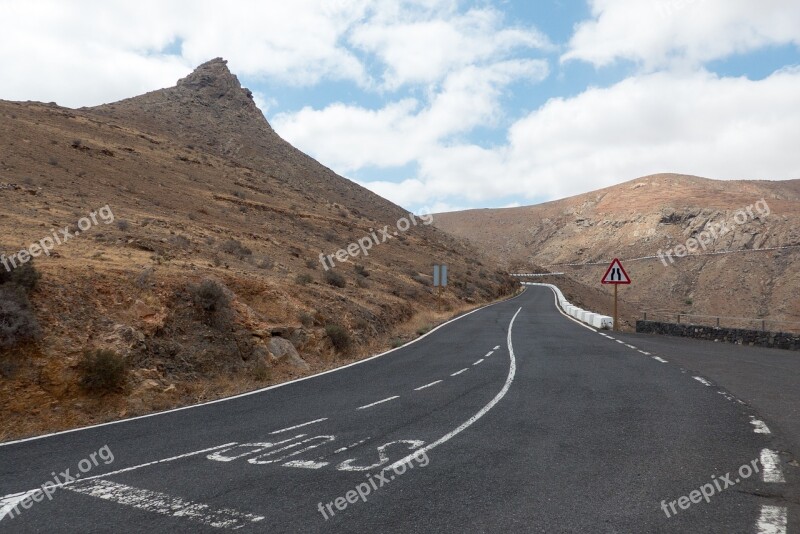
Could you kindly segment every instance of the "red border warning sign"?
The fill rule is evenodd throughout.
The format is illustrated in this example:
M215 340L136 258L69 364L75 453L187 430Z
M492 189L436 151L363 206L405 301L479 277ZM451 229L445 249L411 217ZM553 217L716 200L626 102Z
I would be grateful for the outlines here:
M602 284L631 284L631 280L624 268L619 260L615 258L610 265L601 281Z

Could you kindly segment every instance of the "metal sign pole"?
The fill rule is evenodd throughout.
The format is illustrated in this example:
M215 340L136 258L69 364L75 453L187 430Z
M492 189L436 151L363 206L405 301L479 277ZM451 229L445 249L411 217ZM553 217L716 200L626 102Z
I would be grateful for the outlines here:
M614 284L614 306L613 329L614 331L618 331L618 284Z

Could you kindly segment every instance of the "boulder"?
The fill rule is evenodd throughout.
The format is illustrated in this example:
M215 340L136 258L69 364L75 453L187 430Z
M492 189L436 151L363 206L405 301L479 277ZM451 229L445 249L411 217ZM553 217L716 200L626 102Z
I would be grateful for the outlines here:
M279 361L288 363L303 370L307 370L311 368L299 355L293 344L288 340L281 337L273 337L268 343L267 348L275 357Z

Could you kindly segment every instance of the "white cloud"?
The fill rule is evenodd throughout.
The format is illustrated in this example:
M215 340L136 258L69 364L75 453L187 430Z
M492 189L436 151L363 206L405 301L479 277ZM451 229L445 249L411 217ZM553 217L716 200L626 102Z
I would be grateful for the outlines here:
M569 44L569 50L562 56L562 60L579 59L602 67L620 59L633 60L648 69L679 66L695 67L708 61L773 45L793 44L800 45L800 3L792 0L767 0L756 2L748 0L590 0L593 18L579 25Z
M443 6L435 3L426 10L407 9L392 13L391 18L378 11L372 20L355 28L348 40L358 48L377 56L386 67L383 75L384 87L393 90L407 84L430 84L439 82L450 72L469 66L497 60L516 50L546 48L550 46L546 37L534 28L514 28L504 27L502 13L490 8L471 9L461 15L450 1Z
M360 61L340 40L351 26L362 19L368 2L349 0L294 0L288 3L245 0L226 6L211 0L165 2L153 0L126 1L88 0L75 4L49 0L26 2L0 0L0 61L3 71L0 81L0 98L15 100L45 100L73 107L105 103L173 84L199 64L217 56L226 57L232 70L241 75L268 77L272 80L290 84L314 84L323 79L349 80L366 87L371 83ZM164 54L167 47L179 45L178 54Z
M450 74L445 80L440 91L433 94L428 105L424 107L418 100L409 98L390 103L378 110L337 103L320 110L307 107L295 113L281 113L272 119L272 124L281 136L341 172L349 172L366 167L397 167L415 161L440 149L442 144L453 136L467 133L478 126L495 124L502 115L499 100L504 87L513 82L522 79L538 82L548 75L547 63L539 60L508 60L484 67L468 67Z
M745 78L721 78L706 72L683 75L664 73L636 76L604 89L591 89L571 99L555 98L511 127L507 145L491 149L471 145L441 146L420 155L418 176L400 183L377 182L366 185L395 202L407 206L475 202L486 203L516 195L524 203L540 198L558 198L608 186L625 180L660 172L676 172L722 179L800 179L800 162L796 154L796 141L800 136L800 109L796 104L800 88L800 68L784 69L763 80L754 82Z

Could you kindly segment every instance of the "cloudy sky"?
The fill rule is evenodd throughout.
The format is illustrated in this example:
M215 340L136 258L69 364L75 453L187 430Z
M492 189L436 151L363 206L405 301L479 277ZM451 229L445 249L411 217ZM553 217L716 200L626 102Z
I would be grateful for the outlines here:
M201 62L222 55L246 87L252 88L264 113L278 133L337 172L410 209L438 211L471 207L496 207L530 204L584 192L656 172L680 172L721 179L800 179L800 2L793 0L405 0L112 1L0 0L0 99L37 100L73 107L96 105L172 85Z

